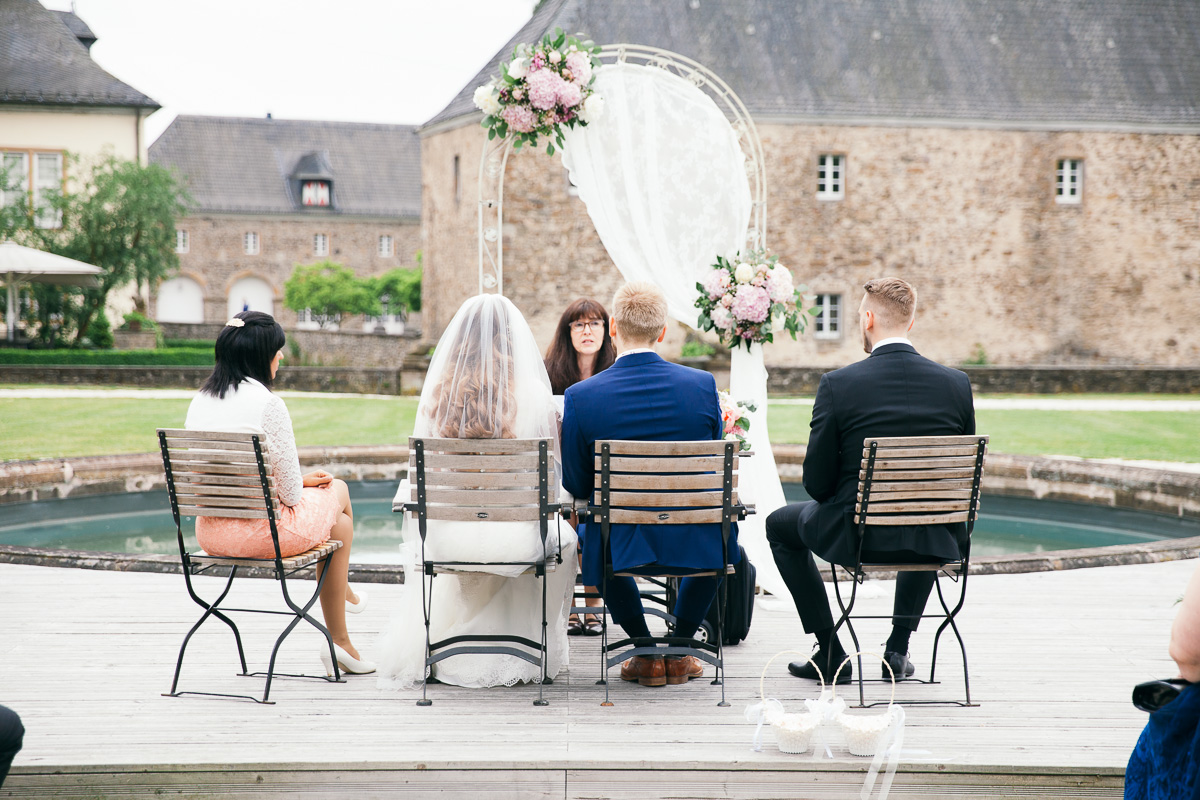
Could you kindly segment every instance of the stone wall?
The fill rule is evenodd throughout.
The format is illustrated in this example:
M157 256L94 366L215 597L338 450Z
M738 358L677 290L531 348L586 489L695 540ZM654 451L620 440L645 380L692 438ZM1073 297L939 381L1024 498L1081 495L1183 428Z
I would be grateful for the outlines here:
M818 340L808 333L795 343L784 337L766 353L769 365L841 366L862 357L854 316L865 280L891 274L911 280L920 292L920 306L913 338L920 351L944 363L959 364L982 353L990 365L1136 365L1200 366L1200 341L1189 332L1200 315L1200 150L1190 135L762 124L758 126L764 147L768 185L768 244L812 292L842 294L845 329L840 339ZM582 294L608 302L621 278L610 262L579 199L570 195L559 157L524 150L510 157L504 183L505 291L526 314L543 347L562 308ZM464 296L476 293L476 172L484 134L472 119L461 127L428 133L422 141L428 338L436 337ZM815 196L816 158L822 152L845 155L845 199L819 202ZM1084 159L1083 202L1075 206L1055 203L1055 163L1062 158ZM453 156L460 156L461 201L453 202ZM665 353L678 352L684 329L673 324Z
M180 219L177 228L188 232L189 252L181 254L178 274L196 280L204 292L204 317L206 322L217 323L227 320L229 292L237 280L247 277L259 277L272 287L275 306L271 313L286 327L294 325L297 315L283 306L284 284L297 265L329 260L342 264L361 276L373 276L398 267L416 267L416 254L421 248L421 230L416 220L388 219L349 219L317 211L311 214L283 217L271 216L200 214ZM321 257L315 256L313 238L318 232L329 236L329 255ZM244 254L243 237L250 231L259 235L259 253L252 255ZM378 256L378 240L381 235L393 236L394 256ZM343 320L343 327L361 327L361 317Z
M286 351L294 366L306 365L336 367L381 367L398 368L407 356L421 348L421 312L410 314L404 335L396 336L380 333L367 333L352 331L290 330L286 332L288 346ZM166 338L215 340L223 325L219 323L185 324L161 322L160 326ZM298 347L300 363L296 365L293 346Z

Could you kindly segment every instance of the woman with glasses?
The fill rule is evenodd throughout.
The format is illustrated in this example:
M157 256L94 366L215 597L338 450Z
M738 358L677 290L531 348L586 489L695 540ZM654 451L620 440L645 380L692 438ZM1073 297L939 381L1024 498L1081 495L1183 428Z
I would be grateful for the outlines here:
M615 361L616 353L607 325L608 316L602 304L588 298L580 298L569 305L558 322L554 340L546 356L545 363L554 395L561 399L567 388L604 370ZM568 627L568 635L598 636L602 632L599 621L594 614L586 614L583 621L572 613ZM597 608L602 601L597 597L588 597L586 605ZM584 590L589 594L599 595L597 588L588 586Z

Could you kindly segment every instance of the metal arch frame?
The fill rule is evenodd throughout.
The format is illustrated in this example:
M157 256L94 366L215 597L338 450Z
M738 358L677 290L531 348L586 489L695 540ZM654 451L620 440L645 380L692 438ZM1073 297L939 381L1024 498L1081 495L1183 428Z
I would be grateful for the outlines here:
M746 240L752 249L766 248L767 188L762 144L755 123L740 98L719 76L698 62L673 52L649 46L629 44L613 44L601 47L599 58L608 63L637 63L666 70L709 92L730 118L740 146L747 159L747 173L753 175L752 196L752 213ZM480 159L478 201L478 260L479 294L488 291L503 294L503 219L504 177L508 159L512 151L513 136L485 140Z

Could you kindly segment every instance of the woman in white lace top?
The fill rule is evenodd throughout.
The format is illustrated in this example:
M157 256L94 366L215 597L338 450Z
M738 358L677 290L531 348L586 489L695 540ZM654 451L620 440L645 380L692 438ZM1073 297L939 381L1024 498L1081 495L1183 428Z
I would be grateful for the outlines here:
M321 470L302 475L293 431L286 405L268 389L276 374L285 337L283 330L270 314L245 310L230 320L217 337L215 348L216 366L189 406L185 427L194 430L228 431L265 434L280 510L276 520L281 556L293 556L333 538L344 543L329 559L329 568L319 599L341 669L353 673L374 672L375 665L361 658L348 637L346 610L356 613L364 607L365 596L356 596L348 585L348 571L353 532L353 513L346 483ZM275 558L275 551L268 520L198 517L195 524L198 543L208 554L234 557ZM332 675L332 662L326 664L327 672ZM323 651L323 661L330 657Z

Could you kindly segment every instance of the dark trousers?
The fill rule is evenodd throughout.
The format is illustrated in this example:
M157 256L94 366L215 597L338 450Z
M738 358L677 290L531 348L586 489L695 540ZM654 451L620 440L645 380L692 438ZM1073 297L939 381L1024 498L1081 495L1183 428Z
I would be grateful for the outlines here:
M811 551L800 538L799 523L809 504L815 505L815 501L787 505L770 514L766 522L766 535L782 577L792 595L806 633L832 628L834 623L825 587ZM892 625L915 632L936 578L936 572L902 572L897 576ZM907 551L879 553L863 550L863 562L892 563L920 563L929 561L928 556Z
M2 786L7 775L13 759L22 747L24 730L19 717L15 712L5 706L0 706L0 786Z
M673 612L676 619L675 635L690 639L698 629L714 599L719 585L719 579L714 576L682 578ZM640 594L635 579L631 577L614 577L607 580L603 593L606 604L615 622L620 625L631 638L646 637L650 635Z

